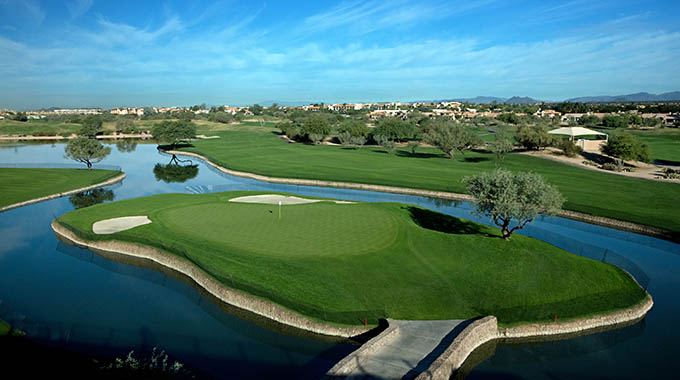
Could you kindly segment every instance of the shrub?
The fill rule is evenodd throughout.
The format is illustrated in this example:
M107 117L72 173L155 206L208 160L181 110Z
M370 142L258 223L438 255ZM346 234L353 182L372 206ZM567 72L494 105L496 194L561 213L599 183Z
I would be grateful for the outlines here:
M624 160L633 160L647 162L652 162L651 153L649 147L634 136L628 133L622 133L613 136L609 139L606 145L602 148L602 153Z
M361 146L365 144L366 140L367 139L363 136L354 136L350 138L352 146L353 145Z
M320 144L325 137L324 135L315 133L310 133L312 134L308 134L308 139L315 144Z
M680 170L676 170L669 168L664 168L663 173L665 178L668 179L680 179Z
M282 133L292 140L297 138L299 135L299 130L292 122L288 121L284 121L277 124L276 127L281 130Z
M392 141L393 140L388 140L382 144L384 148L389 152L387 153L392 153L396 148L396 142Z
M601 167L602 169L612 171L621 172L623 169L623 164L621 161L617 161L619 162L613 163L611 162L603 164Z
M563 139L561 142L560 147L562 150L565 156L570 157L574 157L581 154L582 153L582 149L574 143L571 141L567 139Z
M31 134L34 136L55 136L57 135L57 131L43 130L41 131L36 131Z
M373 131L373 135L381 135L386 137L391 140L399 141L411 139L416 135L418 131L416 127L411 123L398 118L385 118L378 122L378 124Z
M590 160L584 160L582 163L588 166L597 166L599 165L595 162Z

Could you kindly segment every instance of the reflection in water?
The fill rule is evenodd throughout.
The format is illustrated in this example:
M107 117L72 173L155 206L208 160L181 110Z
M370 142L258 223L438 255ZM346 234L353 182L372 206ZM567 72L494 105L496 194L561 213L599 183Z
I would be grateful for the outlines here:
M174 154L168 165L156 164L153 170L156 180L168 183L175 182L182 183L194 178L198 175L199 170L197 165L193 165L190 160L179 160ZM187 162L191 163L188 165L180 165L180 162Z
M132 139L120 139L115 142L115 144L119 152L124 153L134 152L136 150L137 146L137 141Z
M78 209L102 203L106 201L113 201L115 196L113 191L108 189L102 188L97 188L75 194L69 197L69 202L73 205L75 209Z

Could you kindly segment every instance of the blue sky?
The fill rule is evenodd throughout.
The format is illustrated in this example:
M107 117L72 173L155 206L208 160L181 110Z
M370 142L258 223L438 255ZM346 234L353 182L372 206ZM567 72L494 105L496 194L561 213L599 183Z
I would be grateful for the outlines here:
M282 101L339 102L437 99L483 95L508 97L516 95L552 100L587 95L613 95L644 91L656 93L680 90L680 1L602 0L544 1L487 0L441 1L215 1L0 0L0 106L19 109L58 106L112 107L141 105L248 104L270 100Z

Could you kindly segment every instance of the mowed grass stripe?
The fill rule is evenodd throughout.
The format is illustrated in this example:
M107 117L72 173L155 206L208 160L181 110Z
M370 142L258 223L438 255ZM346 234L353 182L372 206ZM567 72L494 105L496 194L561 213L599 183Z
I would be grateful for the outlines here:
M120 174L118 171L104 170L71 169L51 168L0 168L0 207L76 189L89 186L103 182Z
M495 169L494 155L483 152L469 152L449 160L439 151L429 148L419 148L416 156L411 155L406 149L399 149L393 154L387 154L380 148L348 149L336 146L315 146L298 143L288 144L273 134L273 129L263 128L261 132L249 131L233 131L217 132L219 139L201 140L194 142L194 146L183 150L202 154L218 165L232 169L276 177L312 179L372 184L464 193L466 188L462 182L464 177ZM504 168L514 171L531 171L541 174L551 183L555 184L566 198L565 209L642 224L680 232L680 185L626 177L579 168L548 160L519 154L510 154L505 159Z
M520 235L514 236L510 242L504 241L496 229L411 206L393 203L362 203L351 205L320 203L284 207L283 223L289 223L288 229L279 229L274 222L247 223L254 231L240 234L244 230L227 228L239 220L264 220L271 216L261 210L272 206L251 207L225 202L229 198L260 193L235 192L203 195L167 194L103 204L71 212L58 220L85 239L96 240L114 239L151 245L189 260L224 284L267 299L315 319L342 324L362 324L365 317L375 323L377 318L416 319L457 319L493 314L504 324L552 320L556 314L563 319L616 310L633 305L642 300L646 293L626 274L613 266L574 255L548 244ZM149 215L153 223L111 235L94 235L91 231L92 222L104 219L131 215ZM374 213L368 233L354 233L343 225L363 218L366 212ZM277 245L292 230L305 232L303 237ZM330 212L338 216L323 223L309 223L317 217L325 218ZM389 235L393 242L383 245L380 234ZM295 211L308 217L286 217ZM440 221L450 227L433 229ZM268 245L277 246L277 250L265 250ZM176 215L173 210L184 210Z

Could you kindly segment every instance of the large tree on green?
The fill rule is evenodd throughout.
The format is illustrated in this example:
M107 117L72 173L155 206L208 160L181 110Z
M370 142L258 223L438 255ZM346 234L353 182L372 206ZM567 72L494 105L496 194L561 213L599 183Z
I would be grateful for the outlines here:
M456 150L464 155L464 151L470 149L474 146L480 143L480 139L475 133L465 126L458 125L451 122L445 122L432 127L429 132L425 135L425 141L432 145L436 146L450 158L453 158Z
M630 133L620 133L610 137L606 145L602 149L603 153L617 158L623 160L630 160L647 162L651 162L652 158L649 146L638 139Z
M512 142L508 134L503 131L500 131L495 134L495 140L489 144L490 150L496 157L496 166L498 167L502 165L506 154L512 151L514 147Z
M540 213L547 214L555 214L562 206L564 199L555 186L545 182L542 176L534 173L520 172L514 173L500 168L492 172L486 172L473 176L464 178L468 193L474 197L477 203L477 214L490 216L496 225L501 227L502 236L505 240L509 240L512 233L518 229L524 228L530 222ZM517 222L514 228L510 226L513 220Z
M189 121L183 120L178 120L176 121L164 121L156 125L151 129L151 133L154 139L160 144L164 143L170 145L173 150L176 145L183 141L196 138L196 134L197 128L195 124Z
M103 146L98 140L80 136L74 139L70 140L65 148L65 157L86 164L89 170L91 169L93 164L97 163L104 159L111 152L111 148Z

